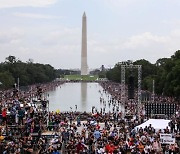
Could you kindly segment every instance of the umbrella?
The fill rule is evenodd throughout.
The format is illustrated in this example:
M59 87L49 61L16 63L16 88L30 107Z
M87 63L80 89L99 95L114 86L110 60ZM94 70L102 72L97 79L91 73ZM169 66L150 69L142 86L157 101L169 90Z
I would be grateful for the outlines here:
M33 119L28 119L27 122L28 123L32 122Z
M4 136L0 136L0 141L4 140L5 137Z
M60 125L64 125L65 123L66 122L62 121L61 120Z
M97 122L95 121L90 121L90 124L95 126L96 124L97 126Z
M50 143L54 143L53 144L58 142L58 139L55 138L51 140Z
M60 113L60 110L58 109L57 108L56 113Z

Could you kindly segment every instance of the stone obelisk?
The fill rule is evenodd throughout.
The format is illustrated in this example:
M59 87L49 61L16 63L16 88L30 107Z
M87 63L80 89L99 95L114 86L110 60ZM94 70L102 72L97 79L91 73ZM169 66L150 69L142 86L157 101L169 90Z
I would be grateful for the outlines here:
M87 27L86 20L86 16L85 11L82 18L82 40L81 55L81 75L87 75L88 73L87 57Z

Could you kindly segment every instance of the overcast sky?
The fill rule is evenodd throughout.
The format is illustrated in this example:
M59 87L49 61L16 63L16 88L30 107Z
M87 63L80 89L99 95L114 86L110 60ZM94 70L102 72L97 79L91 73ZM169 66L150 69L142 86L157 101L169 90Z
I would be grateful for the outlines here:
M82 15L85 10L87 17L88 45L88 62L89 68L99 68L102 64L106 67L113 67L118 61L145 59L153 63L160 58L169 57L180 48L180 0L0 0L0 62L3 62L8 55L13 55L23 61L27 61L28 59L32 59L36 62L45 64L49 64L56 68L80 68L81 54L81 41Z

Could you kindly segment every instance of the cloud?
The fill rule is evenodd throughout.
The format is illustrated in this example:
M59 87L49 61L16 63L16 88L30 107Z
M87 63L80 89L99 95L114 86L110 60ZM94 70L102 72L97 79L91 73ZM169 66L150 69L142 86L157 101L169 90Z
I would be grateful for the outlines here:
M21 13L17 12L12 14L15 16L20 17L30 18L41 19L58 19L63 17L57 16L48 15L42 14L28 13Z
M58 1L56 0L0 0L0 8L5 8L20 7L45 7L56 3Z
M178 42L180 42L180 30L176 30L172 31L167 35L158 35L150 32L146 32L131 36L125 39L119 38L111 39L105 38L98 34L88 34L88 64L90 68L100 67L103 64L107 66L114 64L120 61L129 60L129 59L134 61L140 59L146 59L153 63L158 59L164 57L169 57L180 47ZM60 27L61 31L58 30L49 32L46 36L44 36L42 40L42 44L43 48L39 49L39 53L43 53L45 61L49 61L46 59L53 59L52 63L58 68L57 64L59 63L59 67L68 68L76 68L80 67L81 42L81 32L79 28L74 28Z
M71 28L60 26L62 27L57 27L59 28L53 31L51 31L44 36L42 40L42 44L48 46L46 45L50 46L53 46L60 45L64 44L68 46L68 44L74 45L75 44L80 44L81 38L81 32L79 28ZM80 39L77 39L78 38Z
M0 42L1 62L9 55L14 55L23 61L26 61L30 58L34 59L34 62L46 63L50 64L56 68L80 68L81 48L81 29L78 27L54 26L56 27L47 26L42 28L43 27L20 28L11 28L7 30L0 29ZM88 36L88 64L90 68L95 68L99 67L103 64L106 66L112 66L116 63L120 61L129 60L146 59L151 62L155 62L159 58L171 56L176 50L180 49L180 29L177 29L170 32L166 35L158 35L154 33L150 32L145 32L130 36L126 38L122 38L118 37L109 39L103 36L98 33L96 34L90 33Z
M144 33L133 36L132 36L125 41L122 45L122 48L126 48L133 49L139 47L146 47L152 44L153 43L158 43L160 44L167 43L169 39L167 36L160 36L153 34L149 32L144 32Z
M143 2L143 0L101 0L102 4L105 4L106 6L111 8L111 7L115 8L120 7L124 7L135 4L139 2Z
M133 5L133 6L135 5L148 4L148 2L151 6L152 0L100 0L98 1L102 1L100 2L108 7L112 8L127 7ZM180 5L180 1L178 0L172 0L174 1L170 0L164 0L163 3L171 3L173 5Z
M180 44L179 46L180 38L180 30L178 29L172 31L166 35L158 35L150 32L146 32L131 36L123 39L119 38L115 38L111 40L107 39L102 41L101 39L91 38L91 40L89 40L88 52L89 58L96 62L98 65L103 64L107 66L107 64L111 65L116 63L120 61L128 60L132 60L134 61L140 59L146 59L151 62L153 63L160 58L167 57L169 57L174 54L174 52L180 49ZM101 57L101 60L99 60L99 57Z
M18 28L12 28L7 31L5 31L1 30L0 33L0 45L4 44L8 44L10 43L15 44L21 41L24 36L24 31Z
M38 26L39 27L21 27L22 31L24 32L22 36L21 33L20 29L10 28L9 31L0 29L0 53L1 53L0 61L4 61L5 57L8 57L8 55L13 55L23 61L27 61L30 58L34 59L34 62L46 63L50 64L56 68L70 68L78 67L80 66L81 40L81 32L79 28L61 26L55 27L57 26L47 26L42 28ZM1 40L5 39L6 40L2 41ZM18 42L17 40L22 40Z
M169 26L179 27L180 25L180 19L171 19L167 20L162 20L162 24L169 25L167 26L171 25Z

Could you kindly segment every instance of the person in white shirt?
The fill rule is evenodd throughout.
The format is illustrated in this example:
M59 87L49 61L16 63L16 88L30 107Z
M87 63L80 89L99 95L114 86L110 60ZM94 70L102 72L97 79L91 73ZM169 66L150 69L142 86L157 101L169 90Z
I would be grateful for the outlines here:
M145 154L149 154L152 150L152 146L149 141L148 141L144 149Z

